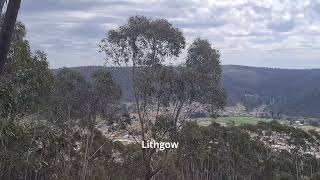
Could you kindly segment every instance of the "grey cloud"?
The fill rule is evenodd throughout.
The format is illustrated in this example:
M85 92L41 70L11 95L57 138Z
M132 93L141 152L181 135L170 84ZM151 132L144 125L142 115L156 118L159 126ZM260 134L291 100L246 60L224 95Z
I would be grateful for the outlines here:
M309 15L312 19L310 20L317 19L315 20L320 20L320 2L313 2L310 6Z
M295 26L295 22L291 20L290 21L286 21L272 22L269 24L268 23L268 28L269 28L276 32L288 32L292 30Z
M98 38L102 38L103 35L105 35L108 29L103 23L99 23L99 21L87 21L85 22L80 24L80 23L72 27L67 31L67 35L70 37L75 37L85 39L90 39L94 40ZM109 18L104 18L111 26L112 22L114 21L107 21L108 19Z
M57 11L55 10L61 11L82 10L89 10L89 9L101 6L111 6L109 7L116 6L131 6L137 4L139 4L130 1L118 0L120 1L113 0L115 1L95 0L26 0L22 2L23 7L25 10L37 12L46 11Z
M277 43L283 42L283 40L287 39L283 36L254 36L250 38L250 41L256 44L262 44Z
M153 18L166 18L175 26L182 29L188 40L192 40L196 37L208 38L215 46L225 52L239 51L244 52L248 49L254 49L263 51L267 48L275 51L278 49L307 47L305 53L310 54L308 48L312 44L314 48L320 48L320 26L319 22L320 16L320 3L315 0L308 0L304 1L296 0L285 1L279 0L262 1L248 0L244 3L240 0L214 0L211 6L208 0L153 0L147 1L137 0L23 0L20 17L27 27L31 44L33 48L45 50L53 67L64 65L71 66L94 64L102 64L103 60L98 53L97 45L100 39L104 37L107 31L125 23L129 16L138 15L144 15ZM225 63L233 62L234 56L229 55L224 59ZM285 14L289 14L292 18L281 18ZM242 59L238 64L247 64ZM302 14L300 20L294 16ZM287 55L286 59L291 59L291 55ZM306 38L312 34L312 38ZM310 2L308 6L304 4Z
M172 21L173 24L179 28L183 28L198 29L206 29L213 28L225 25L226 23L227 22L218 19L214 19L214 18L209 21L200 21L202 20L197 21L196 19L187 21L188 22L180 21Z

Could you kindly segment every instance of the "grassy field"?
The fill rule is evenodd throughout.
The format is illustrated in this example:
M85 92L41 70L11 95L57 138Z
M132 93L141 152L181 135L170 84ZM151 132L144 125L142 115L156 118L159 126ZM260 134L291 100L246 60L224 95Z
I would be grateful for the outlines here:
M313 130L320 132L320 127L308 126L300 126L297 128L300 128L306 131Z
M248 124L252 124L254 125L258 123L259 122L269 122L273 120L271 119L266 119L251 117L220 117L217 119L213 120L209 118L201 118L197 121L200 126L207 126L211 124L214 121L224 125L228 126L233 124L237 126L239 125ZM299 128L306 131L311 130L315 130L320 132L320 127L306 126L295 126L293 127Z
M220 117L215 121L218 122L222 122L228 124L233 124L237 125L246 124L256 124L261 121L264 122L269 122L273 120L271 119L266 119L251 117Z
M273 120L271 119L266 119L251 117L219 117L219 118L214 120L216 122L227 125L232 125L232 124L236 125L247 124L256 124L261 121L264 122L269 122ZM208 118L199 118L198 121L199 125L201 125L205 126L210 125L213 120L212 119Z

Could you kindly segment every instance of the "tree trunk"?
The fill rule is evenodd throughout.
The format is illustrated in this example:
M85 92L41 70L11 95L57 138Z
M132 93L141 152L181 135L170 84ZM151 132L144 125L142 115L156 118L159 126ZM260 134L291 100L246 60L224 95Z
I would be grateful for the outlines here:
M7 57L11 41L11 40L15 25L19 9L20 9L21 0L10 0L6 11L5 16L3 27L1 31L0 38L0 74L2 74L3 73L5 64L7 60Z
M0 14L2 14L3 7L6 1L7 0L0 0Z

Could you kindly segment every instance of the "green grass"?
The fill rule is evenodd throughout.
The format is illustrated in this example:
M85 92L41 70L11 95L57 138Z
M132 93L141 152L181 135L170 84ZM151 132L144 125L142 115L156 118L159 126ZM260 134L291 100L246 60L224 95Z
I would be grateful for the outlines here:
M259 122L269 122L273 120L271 119L266 119L251 117L219 117L219 118L215 120L215 121L219 123L223 123L227 125L233 125L231 124L237 125L248 124L252 124L254 125L258 123ZM207 126L207 125L211 124L212 120L209 118L200 118L202 119L198 119L198 124L203 126Z
M308 126L298 126L298 128L299 128L306 131L313 130L320 132L320 127Z
M269 119L250 117L220 117L217 119L213 120L209 118L201 118L197 119L198 124L201 126L209 126L213 121L229 126L233 124L237 126L245 124L250 124L255 125L259 122L271 122L272 120L273 119ZM311 130L315 130L319 132L320 132L320 127L308 126L294 126L301 129L305 131Z
M222 122L228 124L226 125L231 124L239 125L246 124L257 124L259 122L269 122L273 120L271 119L266 119L251 117L220 117L215 121L218 122Z

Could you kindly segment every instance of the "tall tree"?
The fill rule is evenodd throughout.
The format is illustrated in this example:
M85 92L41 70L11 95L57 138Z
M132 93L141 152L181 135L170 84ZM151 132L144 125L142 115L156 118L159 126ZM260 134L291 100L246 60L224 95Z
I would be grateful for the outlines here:
M92 78L93 82L92 84L86 81L84 77L78 72L65 68L64 67L56 76L52 95L50 99L48 115L46 117L56 126L60 129L64 138L68 139L69 142L76 140L78 144L79 150L71 149L79 152L75 157L76 161L71 157L66 160L68 171L66 171L65 177L68 177L70 171L75 171L77 179L88 179L93 171L94 167L89 167L96 165L95 161L98 159L108 155L101 153L102 149L107 150L108 141L103 137L101 132L95 129L96 121L98 116L106 120L117 119L113 117L116 113L117 102L120 97L119 91L111 76L107 71L101 70L94 74ZM105 165L98 167L104 169ZM73 137L79 137L76 139Z
M212 48L210 43L206 40L198 38L193 41L193 42L189 48L186 61L186 68L188 72L191 77L189 84L191 85L191 93L193 96L194 100L200 103L206 107L208 111L214 115L217 109L218 110L225 106L226 93L225 92L222 83L222 70L220 64L220 54L219 50Z
M5 16L4 23L1 31L0 38L0 74L2 74L4 69L5 64L7 60L7 57L10 46L11 40L11 38L13 34L16 21L19 9L20 9L21 0L10 0L9 2Z
M105 52L108 60L112 62L114 65L127 66L132 66L131 70L130 79L135 98L135 103L140 124L140 136L142 141L146 142L151 139L152 117L147 113L154 104L152 97L154 97L156 91L153 91L153 87L154 83L148 83L157 77L164 62L171 58L178 57L181 51L185 46L185 40L181 31L173 27L168 21L161 19L152 20L142 16L130 17L127 24L118 29L109 31L108 37L102 40L101 46L101 50ZM158 170L152 167L152 155L154 152L146 149L142 149L143 158L145 167L145 179L149 180Z
M210 47L210 44L200 43L202 46L193 45L200 51L193 56L201 57L207 66L198 68L192 64L178 67L166 65L166 62L172 62L178 58L185 46L185 39L182 33L179 29L175 28L166 19L149 19L143 16L135 16L128 19L128 23L115 30L109 31L108 36L102 40L101 49L106 55L106 60L116 66L130 66L131 73L127 75L130 80L135 99L135 108L137 111L139 123L139 138L144 142L154 139L160 141L170 138L174 140L180 125L184 123L190 113L197 107L199 103L209 105L218 109L224 105L224 96L221 96L223 90L220 82L219 55L215 50ZM145 179L149 180L164 168L166 160L166 156L161 156L153 149L142 149L142 155L145 167ZM210 81L201 86L202 76L207 77L204 81ZM201 76L193 76L199 69ZM200 81L195 85L194 81Z
M10 60L6 65L6 69L0 77L0 105L1 107L0 114L14 118L18 115L33 113L38 112L49 96L53 82L53 75L50 70L45 53L39 51L32 53L27 39L26 38L26 30L24 24L20 23L16 23L15 30L8 57Z

